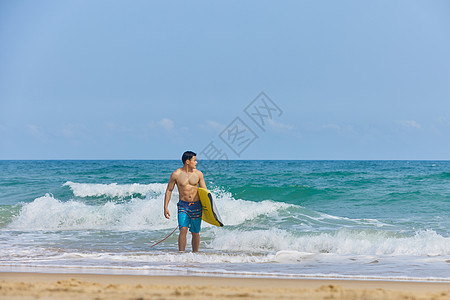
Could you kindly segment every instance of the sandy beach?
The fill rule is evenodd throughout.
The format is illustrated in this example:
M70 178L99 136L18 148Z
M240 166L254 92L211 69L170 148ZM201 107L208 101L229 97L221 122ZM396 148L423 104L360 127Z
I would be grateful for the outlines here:
M273 299L434 299L439 300L450 299L450 283L422 282L366 281L344 280L275 279L263 278L188 277L182 276L151 276L117 275L74 274L38 273L14 273L2 272L0 276L0 299L137 299Z

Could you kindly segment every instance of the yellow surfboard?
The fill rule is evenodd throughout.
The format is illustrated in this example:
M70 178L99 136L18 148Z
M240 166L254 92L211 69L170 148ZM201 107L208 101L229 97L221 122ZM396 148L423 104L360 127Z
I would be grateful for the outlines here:
M202 188L198 188L198 192L199 196L202 206L203 210L202 211L202 220L210 224L221 227L223 226L223 224L216 208L214 204L212 196L208 190Z

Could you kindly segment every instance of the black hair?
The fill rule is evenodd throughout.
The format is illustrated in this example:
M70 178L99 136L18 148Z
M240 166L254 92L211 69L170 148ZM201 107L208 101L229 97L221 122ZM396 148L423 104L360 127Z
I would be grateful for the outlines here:
M182 161L184 165L186 161L191 159L192 157L196 156L196 153L195 153L191 151L188 151L184 152L182 156Z

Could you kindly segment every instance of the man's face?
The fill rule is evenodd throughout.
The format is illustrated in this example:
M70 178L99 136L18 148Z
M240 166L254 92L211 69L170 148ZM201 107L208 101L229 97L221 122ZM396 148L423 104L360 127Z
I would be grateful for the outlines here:
M190 160L186 161L189 162L189 166L194 169L196 168L197 163L196 156L193 156Z

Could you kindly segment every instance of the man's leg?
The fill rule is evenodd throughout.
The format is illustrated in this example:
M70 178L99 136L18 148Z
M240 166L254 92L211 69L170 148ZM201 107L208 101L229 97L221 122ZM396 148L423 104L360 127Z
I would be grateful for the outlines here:
M201 217L196 218L192 219L191 224L191 226L190 230L192 235L192 251L194 252L198 252L200 240L200 236L199 233L201 229Z
M186 236L188 231L188 227L181 227L180 230L178 240L179 251L185 251L186 243Z
M192 232L192 248L193 252L198 252L200 240L200 236L199 233L196 233Z

